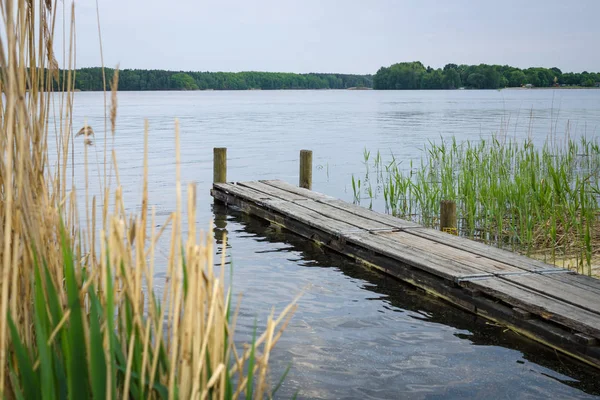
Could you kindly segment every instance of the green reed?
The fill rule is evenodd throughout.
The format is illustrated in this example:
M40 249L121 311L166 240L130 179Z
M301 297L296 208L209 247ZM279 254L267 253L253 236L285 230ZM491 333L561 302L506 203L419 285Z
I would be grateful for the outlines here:
M382 192L386 212L434 228L439 226L439 204L441 200L453 200L457 202L458 227L460 235L565 266L568 260L574 261L579 271L591 274L592 259L599 254L600 234L599 223L600 209L600 145L598 139L583 136L576 140L568 136L561 139L550 138L540 147L536 147L531 140L520 140L495 134L486 140L458 142L454 137L436 142L430 141L423 148L420 161L405 168L393 157L385 164L379 153L370 167L369 158L365 157L367 172L364 181L370 183L369 172L374 169L377 173L377 190L364 190L372 202ZM354 198L360 202L361 186L353 176Z

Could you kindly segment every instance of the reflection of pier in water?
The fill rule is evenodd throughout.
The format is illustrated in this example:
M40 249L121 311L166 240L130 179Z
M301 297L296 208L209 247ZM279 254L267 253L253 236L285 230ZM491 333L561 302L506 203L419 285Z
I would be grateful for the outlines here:
M269 222L215 202L213 206L215 240L221 247L223 235L231 228L231 223L235 224L235 228L253 236L258 240L279 244L284 243L290 247L273 249L273 252L300 251L305 262L304 266L308 268L336 268L348 277L366 282L361 287L376 294L371 300L383 300L399 312L408 311L422 315L413 317L432 323L443 324L468 333L456 333L455 336L478 346L497 346L520 352L526 360L570 377L574 380L559 380L561 383L591 394L600 394L600 383L586 365L570 359L516 333L501 326L489 322L478 316L448 305L448 303L426 294L421 290L389 276L381 274L328 251L321 246ZM230 245L228 241L228 253Z

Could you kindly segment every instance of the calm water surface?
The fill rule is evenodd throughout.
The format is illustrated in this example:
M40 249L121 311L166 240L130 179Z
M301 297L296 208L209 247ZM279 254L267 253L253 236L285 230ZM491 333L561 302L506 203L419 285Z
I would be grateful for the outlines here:
M278 312L304 289L299 309L273 354L273 380L277 379L291 362L291 372L277 397L289 398L299 390L299 398L345 399L438 398L592 398L600 393L600 374L514 334L440 302L394 280L366 270L332 254L326 253L293 235L274 231L260 221L213 205L209 193L212 177L212 147L228 147L229 180L282 179L296 184L299 150L305 148L314 150L314 189L351 202L350 175L362 172L364 148L407 162L418 159L426 142L454 135L460 140L479 140L497 132L542 143L547 137L564 138L566 134L600 136L600 90L507 90L499 91L417 91L395 92L355 91L133 92L119 93L117 133L114 139L119 161L120 179L129 211L136 211L141 195L144 118L150 123L150 203L156 208L160 223L175 206L174 123L179 119L181 134L182 182L198 184L198 225L207 228L213 219L220 251L222 232L228 232L228 261L234 264L233 283L235 292L244 294L237 335L238 340L249 340L256 317L260 327L273 306ZM103 158L104 99L102 93L77 93L75 97L75 131L86 121L96 130L97 139L89 157L92 163ZM78 141L75 173L77 183L83 182L83 144ZM90 166L92 194L97 193L98 167ZM165 275L165 270L157 270L158 283ZM166 246L159 257L166 257Z

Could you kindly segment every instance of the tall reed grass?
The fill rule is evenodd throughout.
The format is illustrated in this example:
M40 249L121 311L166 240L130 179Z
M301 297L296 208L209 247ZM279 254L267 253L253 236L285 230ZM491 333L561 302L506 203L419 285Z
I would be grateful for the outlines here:
M64 70L59 70L52 43L61 38L54 34L58 14L74 15L74 6L52 0L1 0L3 31L0 37L1 103L0 166L0 395L20 399L89 398L261 398L273 396L268 368L270 353L296 307L292 303L277 316L272 313L262 334L256 333L253 342L244 347L236 346L233 339L237 312L230 291L226 291L224 253L220 267L215 267L212 231L204 235L196 229L196 188L191 184L184 195L180 178L179 131L175 124L177 176L175 194L178 205L160 231L155 230L155 214L148 204L148 125L145 132L143 188L139 215L127 215L118 175L117 155L113 148L105 159L100 198L89 196L91 182L87 177L88 148L97 133L86 126L76 134L72 122L73 104L74 16L64 36L65 50ZM167 227L170 231L170 251L167 266L167 280L161 297L155 292L155 246ZM85 182L69 183L69 172L73 178L74 140L84 140ZM119 80L114 79L110 112L110 132L104 132L104 147L116 133L116 88ZM182 202L187 201L188 233L183 232ZM77 190L85 191L85 204L77 206ZM60 93L52 93L60 74L64 74Z
M459 233L463 236L535 257L560 265L577 268L581 272L591 274L593 261L600 253L600 144L598 138L581 137L576 140L567 135L563 138L550 137L541 147L536 147L531 139L520 139L495 134L491 138L460 142L453 138L428 143L424 146L420 162L404 166L392 156L385 164L379 152L373 161L365 155L366 173L361 185L368 188L361 193L354 192L354 198L370 199L382 195L386 211L401 218L409 219L429 227L437 228L439 224L439 205L441 200L453 200L457 202ZM373 168L376 172L373 180Z

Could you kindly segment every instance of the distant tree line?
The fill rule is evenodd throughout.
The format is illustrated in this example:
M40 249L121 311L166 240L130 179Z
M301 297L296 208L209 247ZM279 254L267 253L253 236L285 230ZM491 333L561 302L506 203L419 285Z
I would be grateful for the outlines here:
M382 90L415 89L454 89L462 87L477 89L495 89L507 87L519 87L529 85L536 87L546 87L567 85L572 86L592 87L600 83L600 73L590 73L586 71L579 73L564 73L558 68L536 68L521 69L505 65L466 65L448 64L443 68L434 69L430 67L426 67L420 62L403 62L379 69L373 78L373 88Z
M327 74L321 73L298 74L292 73L252 72L189 72L158 70L125 69L119 71L119 82L118 89L126 91L163 90L241 90L260 89L265 90L288 89L345 89L353 87L362 87L371 88L373 83L372 75ZM84 91L98 91L103 90L103 80L101 67L77 69L75 77L75 88ZM108 87L114 73L113 69L105 68L106 81Z

